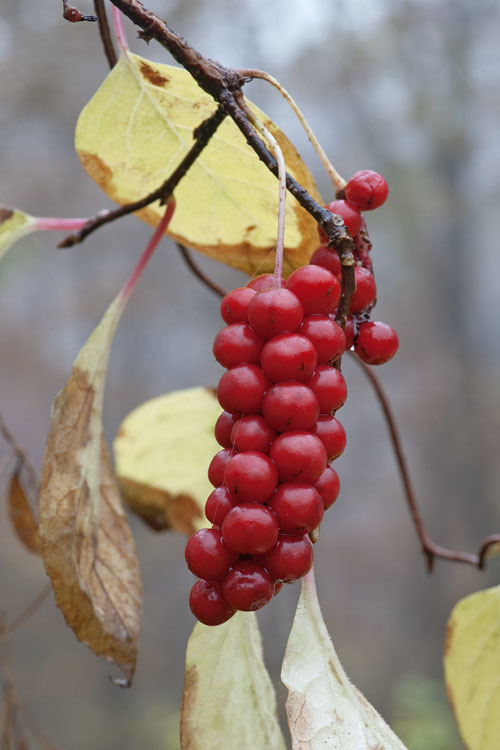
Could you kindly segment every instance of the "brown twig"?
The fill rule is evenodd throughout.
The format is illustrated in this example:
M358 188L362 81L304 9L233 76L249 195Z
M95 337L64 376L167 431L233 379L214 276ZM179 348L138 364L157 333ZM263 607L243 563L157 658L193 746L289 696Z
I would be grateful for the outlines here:
M94 0L94 6L99 26L99 30L105 53L110 68L114 67L117 61L117 57L112 38L103 0Z
M0 639L8 635L9 635L28 620L37 610L46 599L52 590L52 584L48 583L36 597L33 601L28 604L25 608L10 621L0 626Z
M19 466L25 470L29 479L29 481L35 494L38 494L38 478L37 473L27 453L16 439L7 426L1 414L0 415L0 433L8 444L15 455L18 461Z
M377 377L370 367L351 352L354 358L369 379L375 391L384 414L389 431L404 488L409 509L421 544L422 550L427 560L428 571L432 572L434 564L436 558L468 564L483 570L486 564L488 549L495 544L500 544L500 535L496 534L489 536L480 544L478 555L448 549L437 544L432 540L425 527L418 505L415 493L411 484L407 462L403 451L402 444L390 403Z
M80 230L66 237L58 246L63 249L83 241L87 236L100 227L117 219L140 210L158 200L163 204L173 192L175 188L201 153L227 114L220 106L215 112L195 129L194 134L196 141L178 166L161 186L145 197L137 201L120 207L111 211L101 212L93 218Z
M199 267L193 259L188 249L179 243L176 243L178 249L186 263L195 276L212 291L220 297L224 297L227 292L220 286L209 278Z

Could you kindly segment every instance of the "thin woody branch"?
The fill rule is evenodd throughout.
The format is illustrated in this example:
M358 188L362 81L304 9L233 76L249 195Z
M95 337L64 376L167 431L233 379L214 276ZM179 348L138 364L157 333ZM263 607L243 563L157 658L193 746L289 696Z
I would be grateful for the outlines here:
M180 181L204 149L226 115L222 107L219 107L212 116L205 120L194 132L195 142L189 151L175 170L160 187L140 200L120 207L111 211L101 212L93 218L80 230L68 236L59 243L58 247L65 248L81 242L90 234L100 227L121 217L139 211L159 199L163 205L171 195Z
M408 465L404 454L401 440L389 400L372 368L353 354L354 358L370 381L377 396L386 420L399 469L408 505L423 552L426 558L428 571L432 572L436 558L450 561L468 564L481 569L485 567L489 549L494 545L500 545L500 534L490 535L480 543L478 555L449 549L435 543L430 536L424 524L410 478Z
M117 55L113 43L110 28L107 17L104 4L104 0L94 0L94 7L98 22L99 30L105 54L110 68L114 67L117 61Z
M190 254L188 249L178 242L176 245L187 266L198 279L213 292L222 298L226 295L226 291L201 270Z

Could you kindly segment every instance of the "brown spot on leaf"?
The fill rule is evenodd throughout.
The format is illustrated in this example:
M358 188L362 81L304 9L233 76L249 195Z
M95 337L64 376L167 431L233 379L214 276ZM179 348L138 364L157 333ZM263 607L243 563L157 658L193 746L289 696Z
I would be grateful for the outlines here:
M193 708L196 704L196 699L198 687L198 673L195 667L190 667L186 669L183 696L181 709L180 732L180 738L182 750L199 747L199 738L193 731L193 727L190 718L193 712Z
M78 155L84 168L92 179L105 191L109 189L112 182L113 173L109 166L97 155L83 151L79 151Z
M141 60L140 65L140 70L142 74L151 84L159 87L163 87L169 80L168 78L162 75L143 60Z
M14 212L13 210L9 209L0 208L0 224L6 221L13 216Z
M15 472L10 483L8 497L8 507L10 520L18 538L25 547L30 551L36 554L40 554L40 542L36 520L25 491L21 483L18 472Z
M195 522L202 518L202 514L195 500L186 494L181 494L174 496L163 489L139 483L125 477L121 477L120 482L126 502L131 511L138 516L155 531L163 531L169 529L190 536L198 527Z
M454 627L454 623L450 621L447 627L445 636L444 651L444 656L446 657L451 646L453 637Z

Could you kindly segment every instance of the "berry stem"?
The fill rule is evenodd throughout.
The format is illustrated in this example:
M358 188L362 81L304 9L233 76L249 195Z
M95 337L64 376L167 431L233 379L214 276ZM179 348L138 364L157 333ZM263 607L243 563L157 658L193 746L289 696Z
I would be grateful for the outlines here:
M340 175L331 163L309 124L293 98L277 79L265 71L254 69L244 69L235 71L240 77L264 80L276 88L291 107L301 124L308 138L330 178L334 187L336 196L342 193L347 183L345 179Z
M88 218L68 218L46 217L35 218L34 231L55 231L59 230L63 231L74 230L81 230L89 220Z
M126 55L129 50L129 47L124 26L123 20L123 16L120 10L113 6L112 10L114 30L117 43L121 53Z
M284 246L285 216L287 186L286 183L286 166L282 151L278 143L272 134L256 116L248 106L240 91L236 96L237 101L243 111L249 120L268 142L274 154L277 163L279 187L278 223L273 287L280 288L282 284L282 277Z

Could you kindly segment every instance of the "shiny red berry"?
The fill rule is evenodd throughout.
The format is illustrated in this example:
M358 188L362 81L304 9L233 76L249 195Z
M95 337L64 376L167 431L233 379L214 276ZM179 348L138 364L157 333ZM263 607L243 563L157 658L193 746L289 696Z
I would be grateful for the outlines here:
M270 426L264 418L258 415L249 415L241 418L235 423L231 433L231 442L238 451L256 451L266 454L268 453L272 442L276 436L276 432Z
M274 274L263 274L253 278L247 283L247 287L252 289L255 291L261 291L264 289L271 289L274 285ZM283 286L286 281L282 280Z
M270 338L281 333L296 331L302 322L303 316L303 307L298 298L289 290L285 288L274 288L260 291L251 299L248 309L248 318L252 327L259 335Z
M232 448L231 433L234 424L239 420L239 415L235 415L225 411L223 411L217 419L214 430L215 437L218 443L224 448Z
M357 327L356 322L352 316L348 316L346 322L344 330L345 335L346 339L346 349L349 349L353 346L354 340L357 334Z
M323 443L327 452L328 461L335 459L343 453L346 443L346 433L341 423L335 417L328 415L320 415L314 429L314 433Z
M221 532L215 529L204 528L194 533L189 539L185 548L185 557L189 570L196 576L208 580L222 580L230 568L238 559L238 554L228 548L222 540Z
M302 304L305 316L315 314L327 314L337 307L340 297L340 283L334 274L326 268L315 264L303 266L295 270L288 279L286 287L296 295Z
M266 421L278 432L285 432L293 430L312 430L320 413L319 404L311 388L304 384L292 381L275 383L266 393L262 402L262 414Z
M327 268L329 270L340 280L341 272L341 264L337 252L326 244L321 244L314 252L310 259L309 263Z
M331 212L340 216L343 220L347 230L351 237L354 237L360 231L362 220L361 213L355 204L347 200L340 199L330 202L324 207ZM327 242L328 238L324 231L319 226L318 229L319 235L322 242Z
M282 482L268 504L276 516L282 533L299 534L309 533L321 523L324 512L324 505L320 494L313 486L300 482Z
M261 351L265 343L265 339L257 334L247 322L237 322L229 325L224 328L216 335L213 346L213 353L216 359L223 367L230 368L239 364L259 364Z
M257 560L269 573L275 579L288 583L294 582L306 574L312 566L313 562L313 548L308 536L304 535L299 536L284 534L280 534L278 541L274 548L268 552L258 557Z
M254 611L259 609L269 602L275 592L275 581L263 567L254 561L246 560L236 564L225 578L222 585L223 595L229 605L240 611Z
M249 364L242 364L232 368L222 375L218 386L217 395L220 404L225 411L250 414L259 413L261 409L262 398L272 384L259 367Z
M297 333L284 333L271 338L264 346L261 352L261 367L266 375L275 382L290 380L305 381L312 375L317 363L317 354L313 343L307 338Z
M383 364L391 359L397 351L399 344L397 333L390 325L377 321L369 321L359 325L359 331L355 346L355 351L359 358L368 364L376 365Z
M325 414L338 409L343 405L347 397L347 387L343 376L340 371L326 364L322 364L317 366L316 370L310 379L306 383L313 391L318 401L321 414Z
M375 280L370 270L358 266L355 270L355 290L352 297L349 309L351 313L361 311L373 302L376 296L376 287Z
M314 484L315 489L317 490L322 498L325 510L329 508L334 503L338 496L340 489L340 484L337 472L331 467L327 466L325 470Z
M229 604L227 602L223 596L221 584L214 581L207 581L202 579L197 581L192 587L189 598L189 606L194 616L201 622L206 625L213 626L222 624L231 618L235 613L236 609Z
M275 516L266 506L251 502L238 505L231 510L224 519L222 526L222 533L225 544L232 550L240 554L258 555L267 551L275 545L279 532L279 526Z
M333 320L330 316L322 315L313 315L305 318L299 330L300 334L308 338L313 344L316 350L318 358L318 363L327 363L334 360L344 352L346 343L345 335L340 325Z
M249 502L264 503L273 494L278 483L278 473L274 464L268 456L262 453L254 451L248 451L235 454L227 464L224 475L224 483L239 502Z
M345 194L348 200L355 204L361 211L372 210L382 205L386 200L388 193L388 186L386 180L378 173L372 170L360 170L353 175L348 182L345 188Z
M238 503L227 487L219 486L209 495L205 505L205 514L207 519L212 523L220 527L227 513Z
M214 487L219 487L223 484L226 465L233 456L235 452L230 448L219 451L216 455L215 455L210 464L208 470L208 478Z
M220 308L221 316L226 323L229 324L241 321L247 321L248 304L256 292L255 290L248 287L239 287L232 290L222 298Z
M271 447L270 456L274 461L280 477L282 481L298 481L312 484L317 480L326 467L327 463L327 452L320 438L310 432L301 431L283 433L275 439Z

